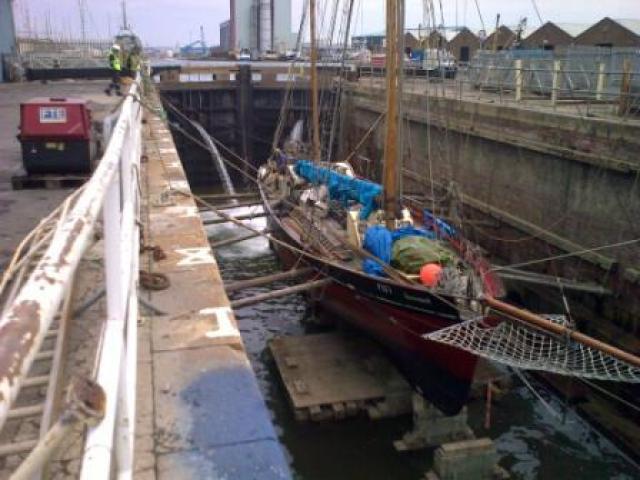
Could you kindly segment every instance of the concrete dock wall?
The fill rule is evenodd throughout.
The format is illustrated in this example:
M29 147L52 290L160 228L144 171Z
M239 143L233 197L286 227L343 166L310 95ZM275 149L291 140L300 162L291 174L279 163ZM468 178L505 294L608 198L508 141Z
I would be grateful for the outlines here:
M290 479L289 468L251 366L212 251L169 129L165 122L149 113L143 134L146 159L143 175L145 243L160 248L167 257L153 259L153 255L141 259L141 269L167 276L169 289L144 294L146 300L167 314L146 317L140 326L138 412L136 447L136 478L152 479L203 478Z

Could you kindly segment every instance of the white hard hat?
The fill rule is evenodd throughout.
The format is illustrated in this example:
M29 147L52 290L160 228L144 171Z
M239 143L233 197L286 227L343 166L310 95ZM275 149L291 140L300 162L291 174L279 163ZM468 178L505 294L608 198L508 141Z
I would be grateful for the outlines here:
M120 50L121 48L118 44L114 44L111 48L114 50Z

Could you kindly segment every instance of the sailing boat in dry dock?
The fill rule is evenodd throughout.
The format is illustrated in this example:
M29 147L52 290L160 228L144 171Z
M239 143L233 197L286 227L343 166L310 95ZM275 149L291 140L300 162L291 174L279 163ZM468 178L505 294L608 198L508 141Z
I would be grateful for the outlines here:
M315 27L315 0L310 0L312 137L311 160L290 157L277 150L258 173L258 183L273 234L276 253L286 268L306 264L332 281L317 297L321 305L375 339L385 347L396 364L417 391L446 414L457 414L467 399L479 355L522 368L532 368L605 379L640 381L640 359L574 331L560 321L554 322L508 305L498 300L504 293L500 280L493 274L487 262L476 254L478 250L453 228L426 210L422 219L426 227L416 227L410 211L401 204L400 180L399 127L400 76L403 69L402 43L404 6L402 1L387 0L386 89L387 101L383 185L356 177L351 166L345 162L322 161L319 124L317 62Z
M310 0L310 16L312 49L311 61L312 111L313 138L312 149L313 161L272 158L259 172L260 189L271 220L270 228L276 238L310 254L301 259L299 253L280 244L275 245L277 253L284 265L289 267L303 260L334 281L322 292L321 305L375 338L387 348L392 357L413 386L440 409L449 414L456 414L466 402L477 360L476 355L424 339L423 335L461 322L460 307L478 308L475 298L483 295L500 296L501 285L485 268L485 263L466 254L471 250L452 228L437 220L429 230L414 227L410 213L399 202L398 127L399 78L403 59L400 46L402 6L395 0L387 0L387 107L384 182L382 186L356 177L350 165L343 162L321 162L315 40L315 2ZM388 265L393 237L400 238L394 245L404 244L408 258L413 254L412 241L422 246L434 257L430 267L440 272L439 279L426 286L418 282L414 263L402 272ZM362 247L382 242L386 247L381 259Z

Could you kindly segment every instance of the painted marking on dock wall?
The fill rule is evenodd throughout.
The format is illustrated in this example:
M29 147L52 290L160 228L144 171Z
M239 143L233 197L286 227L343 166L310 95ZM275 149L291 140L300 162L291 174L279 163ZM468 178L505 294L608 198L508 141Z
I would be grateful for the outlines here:
M239 330L234 325L231 320L232 311L230 307L226 306L227 307L214 307L202 309L199 313L202 315L215 315L218 327L217 329L206 332L205 336L212 339L229 338L239 338L240 334Z
M168 162L164 162L165 166L169 168L181 168L182 166L180 161L166 161Z
M183 206L179 205L175 205L173 206L169 206L164 208L162 212L152 213L151 216L152 218L157 217L164 218L168 217L187 218L198 217L200 216L197 207L190 205Z
M209 247L200 247L196 248L176 249L175 252L185 257L177 263L177 266L191 266L209 264L216 265L216 261L212 254Z
M185 180L171 180L170 183L171 183L171 187L176 190L186 191L190 191L189 185L187 181Z

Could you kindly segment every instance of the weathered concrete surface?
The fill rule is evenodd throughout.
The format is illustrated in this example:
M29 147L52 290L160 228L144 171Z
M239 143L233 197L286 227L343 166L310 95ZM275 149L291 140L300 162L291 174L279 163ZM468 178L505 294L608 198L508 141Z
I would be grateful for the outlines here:
M148 159L144 166L143 185L146 201L143 216L146 244L161 246L167 257L154 263L149 257L140 268L167 275L171 283L167 290L145 294L149 301L168 315L146 317L141 326L139 364L138 419L136 442L136 478L148 479L207 478L278 479L290 477L289 469L250 365L195 203L188 195L190 190L170 133L164 122L148 113L144 134L144 150Z

